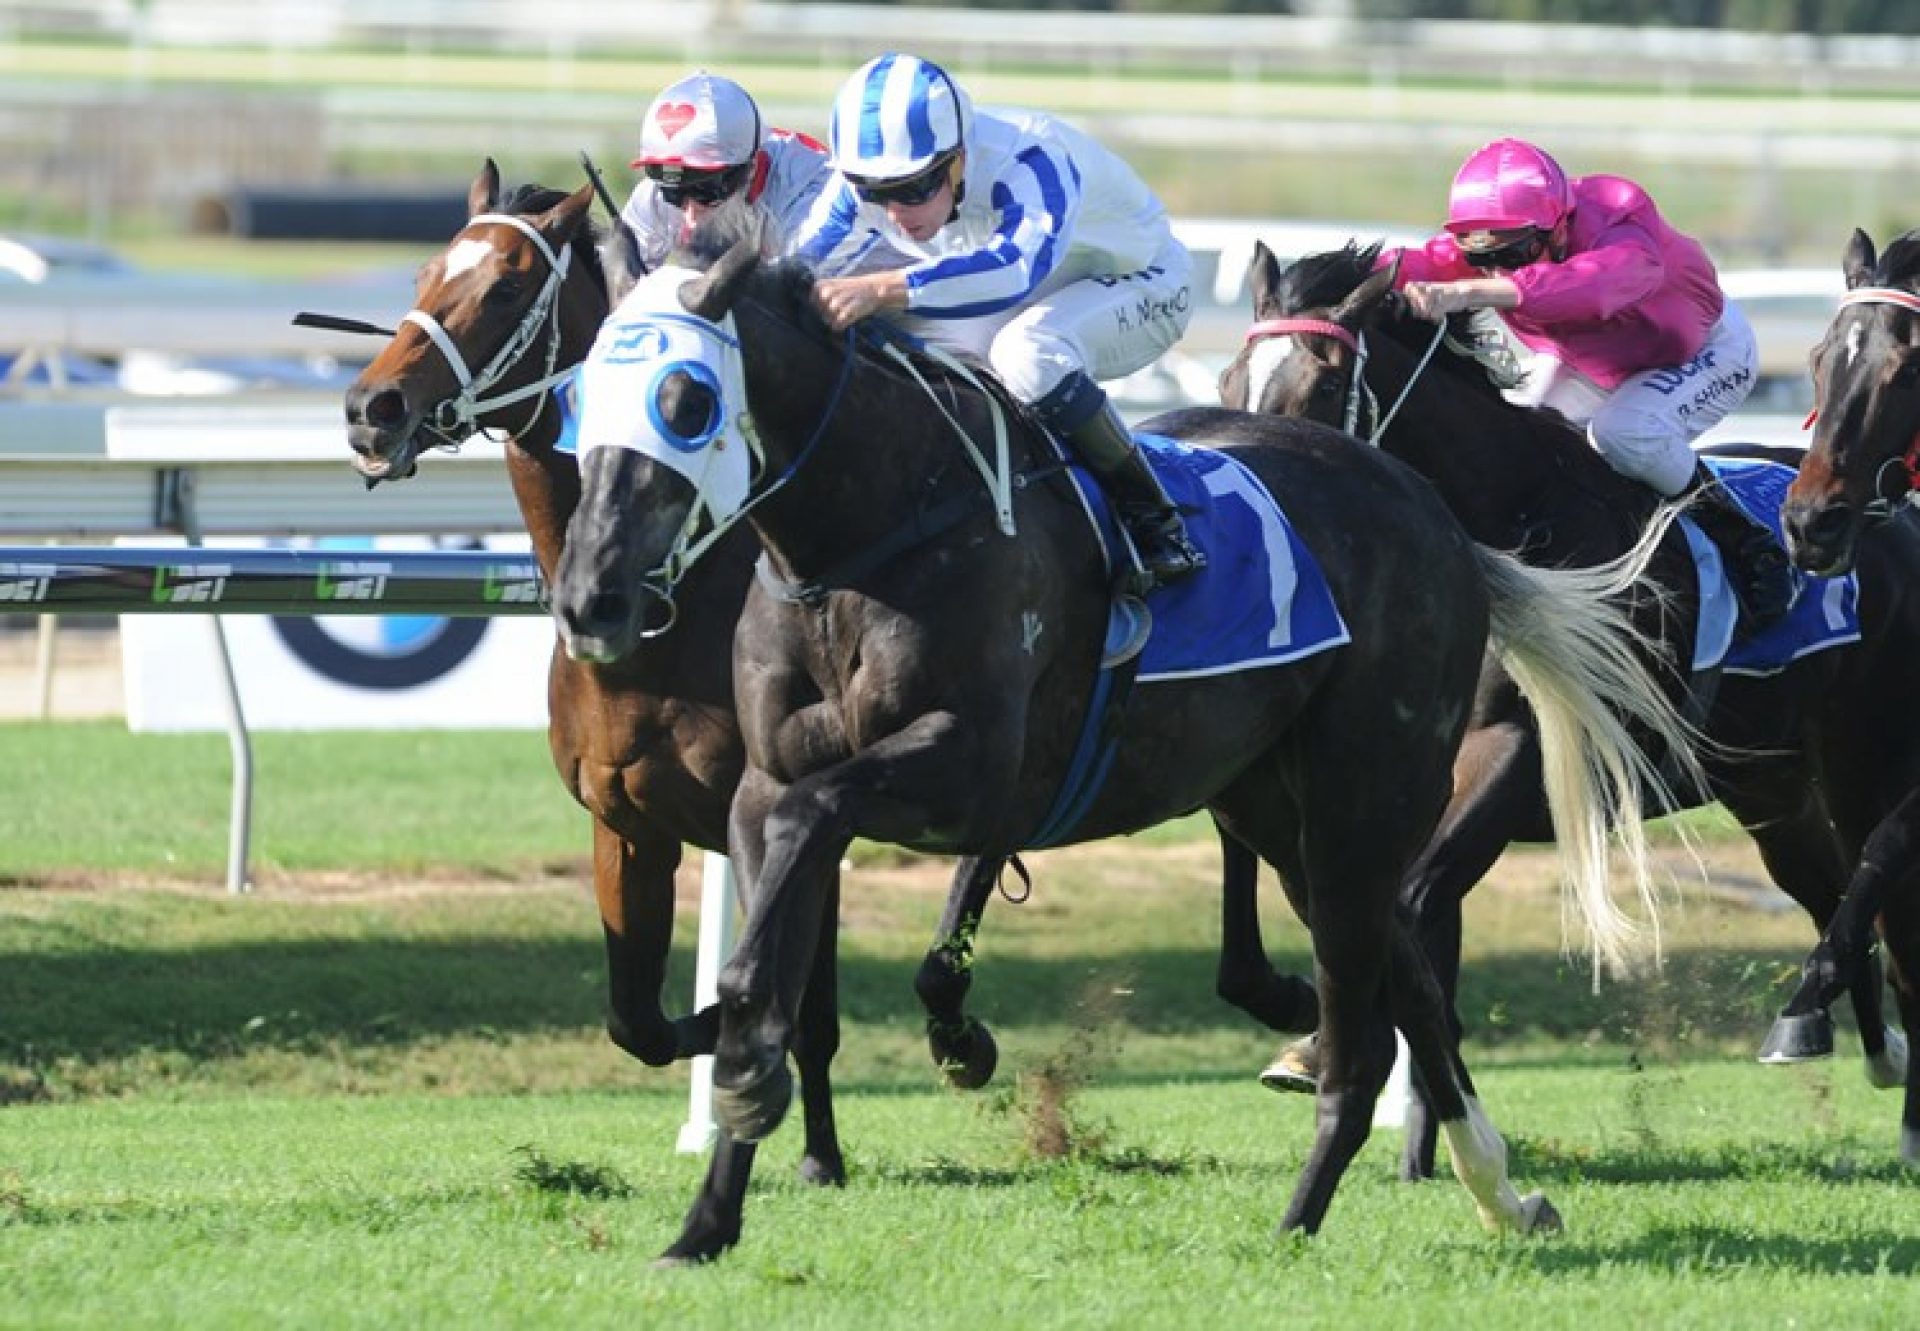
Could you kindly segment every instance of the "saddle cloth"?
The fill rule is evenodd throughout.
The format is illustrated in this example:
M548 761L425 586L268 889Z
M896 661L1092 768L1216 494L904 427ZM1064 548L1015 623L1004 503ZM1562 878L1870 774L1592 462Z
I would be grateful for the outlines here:
M1860 640L1857 575L1822 579L1795 569L1796 598L1787 616L1761 633L1735 636L1737 607L1719 550L1686 515L1679 519L1694 555L1700 590L1700 613L1696 636L1694 670L1721 667L1725 673L1756 675L1776 674L1801 657ZM1756 459L1707 456L1704 460L1748 513L1765 524L1781 539L1780 504L1796 473L1785 465Z
M1316 560L1294 531L1278 504L1252 472L1225 453L1185 446L1160 436L1138 435L1138 441L1169 495L1184 513L1189 537L1208 557L1204 570L1148 594L1154 628L1141 657L1138 679L1143 682L1230 673L1292 662L1346 644L1351 638ZM1128 561L1111 506L1091 475L1075 461L1070 470L1110 572Z

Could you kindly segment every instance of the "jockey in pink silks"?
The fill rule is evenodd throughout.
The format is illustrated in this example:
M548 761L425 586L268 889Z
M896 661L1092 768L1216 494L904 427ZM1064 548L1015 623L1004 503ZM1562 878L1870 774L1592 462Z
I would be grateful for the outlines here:
M1761 627L1783 615L1794 597L1790 568L1773 537L1734 503L1698 463L1690 443L1740 405L1756 381L1757 346L1750 325L1719 287L1716 269L1698 242L1669 226L1643 188L1620 176L1596 175L1570 180L1550 154L1522 140L1501 138L1471 153L1452 181L1445 229L1421 248L1386 252L1381 263L1401 262L1397 281L1414 313L1436 320L1459 311L1493 310L1534 355L1523 400L1552 408L1586 430L1589 441L1613 468L1669 498L1697 491L1691 515L1726 554L1749 627Z

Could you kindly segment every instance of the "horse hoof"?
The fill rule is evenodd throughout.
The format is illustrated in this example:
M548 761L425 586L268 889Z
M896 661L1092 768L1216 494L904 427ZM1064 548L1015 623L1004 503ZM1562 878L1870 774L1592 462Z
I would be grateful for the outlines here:
M948 1084L954 1088L968 1091L982 1089L990 1082L997 1068L998 1056L997 1042L983 1023L969 1019L961 1035L948 1039L929 1029L929 1045L932 1056Z
M750 1084L736 1088L722 1086L716 1082L713 1094L713 1107L716 1120L736 1142L755 1144L766 1139L779 1127L790 1107L793 1094L793 1077L787 1064L783 1058L766 1074Z
M1318 1092L1317 1042L1310 1036L1286 1045L1271 1063L1259 1075L1260 1084L1276 1092L1314 1095Z
M1776 1019L1757 1056L1759 1063L1767 1065L1782 1065L1816 1060L1831 1057L1834 1051L1834 1031L1832 1018L1824 1011L1801 1015L1783 1015Z
M1535 1192L1522 1199L1521 1205L1522 1219L1521 1232L1531 1234L1558 1234L1564 1232L1564 1223L1560 1214L1544 1194Z
M804 1184L820 1187L843 1187L847 1179L844 1162L838 1159L829 1160L809 1155L803 1157L798 1167L799 1177Z
M1907 1040L1901 1032L1887 1028L1884 1037L1884 1047L1879 1054L1868 1056L1865 1061L1866 1076L1870 1085L1877 1089L1899 1089L1905 1086L1910 1055Z

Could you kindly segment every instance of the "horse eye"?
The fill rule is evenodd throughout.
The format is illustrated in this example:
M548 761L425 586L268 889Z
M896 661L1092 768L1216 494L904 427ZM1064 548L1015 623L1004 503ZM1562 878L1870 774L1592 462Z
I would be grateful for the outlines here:
M484 298L485 304L496 307L510 306L518 303L522 289L521 283L516 279L504 279L490 286Z
M1911 388L1920 374L1920 363L1913 360L1905 360L1898 367L1893 376L1893 385L1902 388Z

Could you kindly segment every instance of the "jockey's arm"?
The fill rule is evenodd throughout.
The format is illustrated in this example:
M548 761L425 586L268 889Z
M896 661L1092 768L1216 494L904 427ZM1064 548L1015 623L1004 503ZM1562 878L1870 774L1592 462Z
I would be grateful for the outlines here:
M832 329L839 332L871 314L900 311L908 309L909 293L905 269L891 269L854 276L821 279L815 283L813 295L816 307Z
M1413 312L1420 317L1437 321L1453 313L1481 309L1511 309L1520 305L1521 293L1516 284L1505 276L1489 276L1432 282L1408 282L1402 292Z

